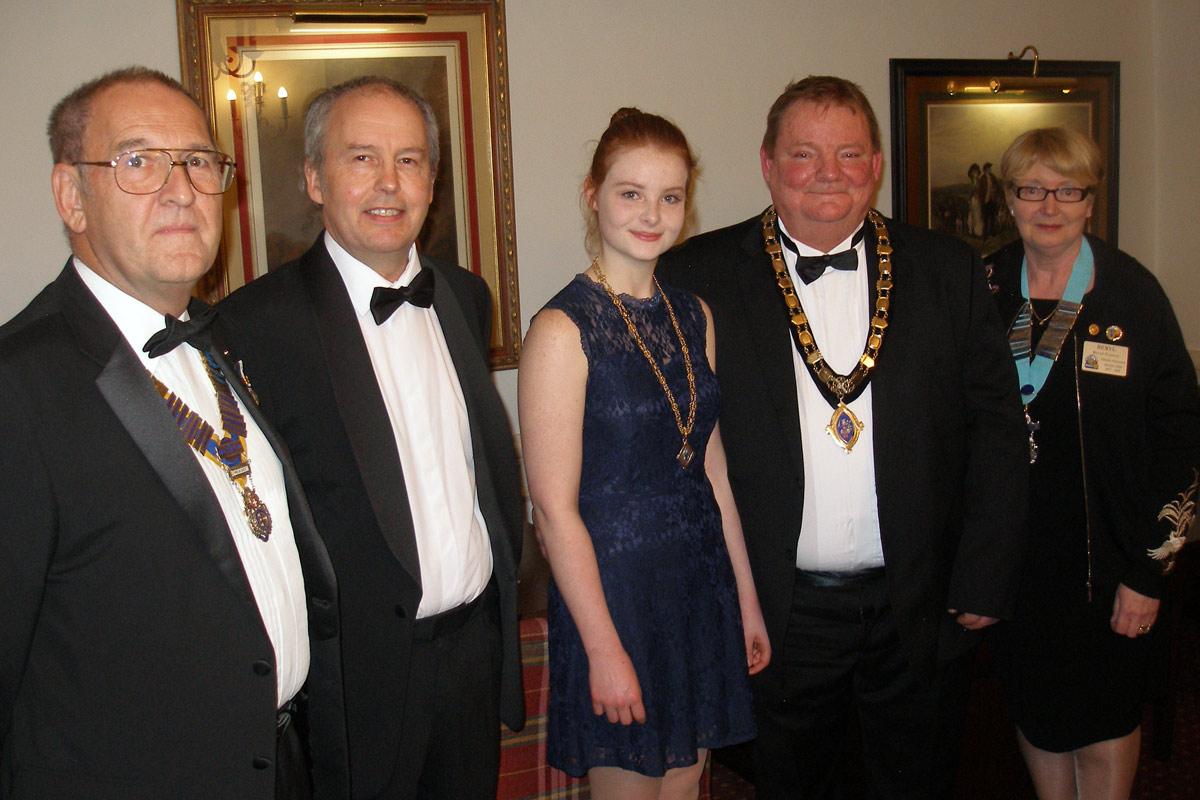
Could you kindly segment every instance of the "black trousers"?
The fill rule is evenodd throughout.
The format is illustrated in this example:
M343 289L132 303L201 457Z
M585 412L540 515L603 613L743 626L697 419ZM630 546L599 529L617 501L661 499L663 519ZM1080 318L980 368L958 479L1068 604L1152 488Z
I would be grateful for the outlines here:
M275 794L276 800L312 800L312 790L309 763L304 742L306 738L301 731L297 718L298 711L296 702L290 702L279 714L277 726Z
M498 600L492 585L463 614L461 609L415 623L409 682L403 716L402 734L393 775L380 800L494 800L498 781L499 759L499 705L501 649Z
M911 672L901 647L887 592L886 578L881 571L865 580L819 585L798 574L786 639L774 656L785 673L785 690L781 696L757 698L756 787L758 800L796 800L800 798L939 798L948 796L952 786L965 717L969 672L966 658L944 665L931 682Z

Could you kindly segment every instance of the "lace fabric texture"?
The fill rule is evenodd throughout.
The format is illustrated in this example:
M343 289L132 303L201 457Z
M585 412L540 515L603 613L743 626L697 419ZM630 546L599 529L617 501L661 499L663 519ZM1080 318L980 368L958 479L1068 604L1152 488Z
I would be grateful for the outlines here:
M691 294L665 287L690 350L698 400L695 429L689 439L697 454L688 470L675 460L682 441L665 394L608 296L600 286L581 274L546 305L565 312L578 328L589 367L583 431L583 455L579 508L593 542L609 612L637 673L648 715L645 725L620 726L592 713L587 661L578 632L556 586L551 585L549 603L550 688L548 762L571 775L582 775L593 766L615 766L654 776L695 762L697 748L719 747L750 739L755 735L736 587L723 537L719 512L703 468L706 446L719 412L719 389L705 357L705 318L698 301ZM681 351L660 294L645 300L621 296L624 305L665 376L686 420L690 398Z

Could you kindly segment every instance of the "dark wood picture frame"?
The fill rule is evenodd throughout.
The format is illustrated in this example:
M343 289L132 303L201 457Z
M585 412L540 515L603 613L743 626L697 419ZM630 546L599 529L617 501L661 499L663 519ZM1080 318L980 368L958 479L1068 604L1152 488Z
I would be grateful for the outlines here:
M1035 81L1029 60L890 59L893 213L898 220L958 235L982 253L989 253L1017 236L1007 216L999 180L987 177L1012 139L1023 130L1050 125L1069 125L1085 131L1099 144L1104 163L1104 183L1098 189L1089 231L1117 246L1119 187L1119 61L1038 61Z
M496 308L489 351L493 368L511 368L517 364L520 344L520 318L516 255L504 0L399 0L368 2L321 0L273 3L248 0L177 0L183 82L208 115L218 148L233 155L238 164L235 188L225 199L225 230L219 257L206 288L217 297L305 252L321 230L320 210L303 191L303 116L309 101L322 89L363 74L384 74L412 86L429 100L439 121L441 157L433 202L417 245L421 252L461 265L486 279Z

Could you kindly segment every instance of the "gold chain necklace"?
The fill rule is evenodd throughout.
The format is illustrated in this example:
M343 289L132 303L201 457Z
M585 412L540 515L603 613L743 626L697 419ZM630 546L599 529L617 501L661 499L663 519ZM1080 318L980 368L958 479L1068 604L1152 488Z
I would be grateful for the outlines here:
M785 302L795 338L804 362L814 377L827 387L838 401L826 430L848 455L859 438L864 425L844 402L844 398L870 379L881 349L888 324L891 291L893 287L890 258L893 251L883 217L872 208L866 216L875 228L879 277L876 282L875 313L871 320L864 351L848 376L836 373L827 363L816 344L800 301L786 267L776 229L777 213L772 205L762 216L762 233L766 252L771 260L777 283Z
M1039 315L1033 305L1032 299L1030 302L1030 311L1031 317L1035 324L1039 326L1045 325L1052 318L1054 311L1057 311L1058 306L1056 305L1052 311L1044 317Z
M682 438L682 445L675 458L685 470L694 459L695 451L687 440L694 428L697 405L697 393L694 374L690 359L689 349L671 303L659 284L657 278L653 278L654 285L665 305L671 324L680 344L688 386L690 405L686 426L683 422L679 405L669 387L665 377L637 329L619 297L609 285L597 257L592 263L597 279L620 314L636 344L650 366L661 387L673 414L677 428Z

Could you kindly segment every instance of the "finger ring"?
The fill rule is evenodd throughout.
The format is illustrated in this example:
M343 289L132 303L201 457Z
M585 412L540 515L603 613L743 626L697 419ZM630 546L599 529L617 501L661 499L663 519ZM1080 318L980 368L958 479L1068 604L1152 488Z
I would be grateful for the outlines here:
M1151 625L1139 625L1138 630L1139 634L1145 634L1151 631Z

